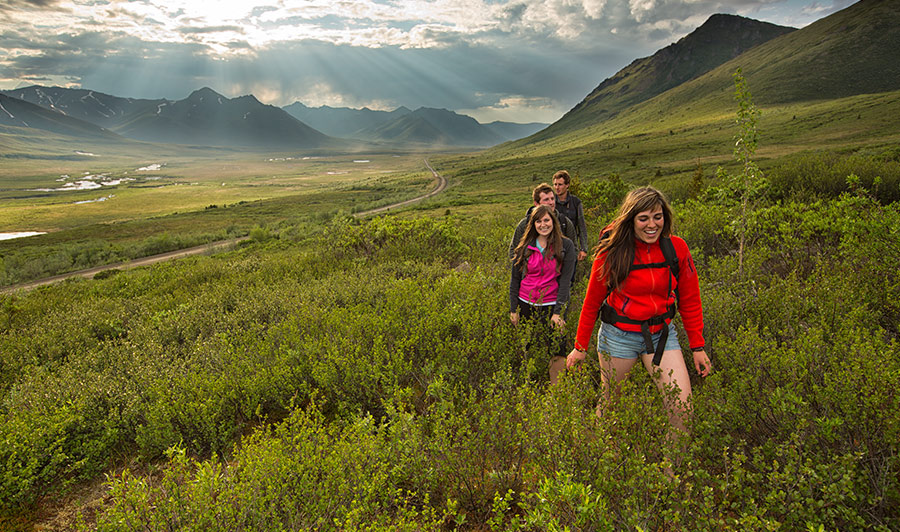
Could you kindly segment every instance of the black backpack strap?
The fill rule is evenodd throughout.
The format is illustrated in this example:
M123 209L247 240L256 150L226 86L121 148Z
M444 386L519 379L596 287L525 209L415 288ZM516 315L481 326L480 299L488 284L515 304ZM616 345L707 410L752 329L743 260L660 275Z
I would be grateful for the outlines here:
M668 265L673 275L677 281L680 267L676 251L670 237L662 237L660 240L660 247L665 259L665 263Z

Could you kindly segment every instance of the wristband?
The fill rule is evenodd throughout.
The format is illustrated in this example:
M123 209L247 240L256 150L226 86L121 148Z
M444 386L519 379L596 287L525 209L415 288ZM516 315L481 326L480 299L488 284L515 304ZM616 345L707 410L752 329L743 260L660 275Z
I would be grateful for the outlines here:
M705 346L701 346L699 347L692 347L691 350L692 352L696 352L705 351Z

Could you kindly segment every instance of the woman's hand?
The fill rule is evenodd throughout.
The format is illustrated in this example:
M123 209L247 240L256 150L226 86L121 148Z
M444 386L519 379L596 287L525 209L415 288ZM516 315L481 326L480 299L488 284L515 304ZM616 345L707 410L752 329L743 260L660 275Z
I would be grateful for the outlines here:
M565 322L563 318L558 314L553 314L552 313L550 321L556 328L561 329L565 327Z
M566 367L571 368L575 366L584 360L585 360L587 354L586 351L581 351L577 349L573 349L569 354L566 359Z
M694 351L693 354L694 365L696 370L700 376L705 377L709 375L711 371L711 365L710 360L704 349L699 351Z
M510 319L513 325L517 327L519 320L519 314L516 312L511 312L510 315Z

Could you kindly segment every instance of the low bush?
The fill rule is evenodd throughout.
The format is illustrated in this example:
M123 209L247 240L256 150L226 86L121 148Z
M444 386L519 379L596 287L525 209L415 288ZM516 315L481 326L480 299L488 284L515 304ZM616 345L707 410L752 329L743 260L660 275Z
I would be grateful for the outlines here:
M868 189L883 203L900 201L900 162L896 154L896 148L891 147L877 150L871 149L849 154L828 151L807 153L791 157L771 169L768 173L773 197L784 199L798 195L806 199L819 197L834 198L851 189L847 182L846 177L851 174L859 176L859 184Z
M114 464L137 460L138 470L111 476L109 506L87 529L112 530L288 529L649 530L896 530L900 525L900 349L897 332L900 248L893 230L900 221L900 204L882 204L862 191L812 202L786 201L760 206L751 212L743 275L738 275L734 236L722 230L723 208L703 197L678 205L678 232L687 239L700 269L707 338L715 375L693 381L691 438L670 438L662 399L645 371L636 371L594 416L599 393L596 360L566 375L556 387L546 385L546 357L529 349L528 332L511 326L506 313L508 217L425 220L380 219L359 223L339 216L317 233L305 229L221 255L126 271L104 280L74 282L0 299L0 442L0 498L6 515L22 512L41 497L98 474ZM566 330L571 339L580 305L574 301Z
M175 235L165 232L131 243L113 243L100 239L94 239L48 246L30 246L5 251L0 261L0 286L17 284L43 278L108 264L116 263L200 245L229 238L229 233L223 231L218 233L200 234L181 234Z
M616 214L616 210L629 190L628 186L617 173L613 173L604 178L600 178L585 182L581 182L576 179L570 186L572 193L577 196L584 204L586 218L610 219Z

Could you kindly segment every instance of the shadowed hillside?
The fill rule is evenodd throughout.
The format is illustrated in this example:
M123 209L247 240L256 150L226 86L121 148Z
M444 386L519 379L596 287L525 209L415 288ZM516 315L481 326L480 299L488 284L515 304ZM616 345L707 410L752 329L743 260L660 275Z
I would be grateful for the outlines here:
M356 133L359 138L372 140L393 142L398 141L463 146L492 146L508 140L489 127L481 124L473 118L447 110L422 107L376 127L362 130Z
M141 143L123 137L91 123L68 116L19 99L0 94L0 158L47 158L60 160L89 158L93 152L108 152L111 147L117 150L133 150L137 152L148 152L147 148Z
M146 99L124 98L110 95L91 90L39 86L38 85L2 92L8 95L65 115L85 121L109 129L113 129L134 115L155 110L161 105L170 103L163 99L150 100Z
M121 137L96 125L48 110L28 102L0 94L0 125L19 128L43 130L59 134L69 135L114 141L124 141Z
M296 102L282 108L287 112L302 122L328 135L338 137L353 137L360 129L374 128L396 119L411 112L408 108L402 106L392 111L378 111L365 108L361 109L337 108L328 106L314 107L309 107L300 102Z
M503 153L513 153L530 144L541 153L566 150L605 138L691 130L700 135L716 134L733 115L733 74L739 67L752 88L755 102L762 107L781 106L781 113L767 114L768 125L789 136L815 128L834 127L842 121L853 120L857 123L851 128L845 123L836 134L886 128L895 99L888 92L900 90L900 67L895 60L896 50L900 48L900 13L895 3L887 0L865 0L799 30L788 33L753 48L708 72L642 102L605 114L598 103L609 99L596 91L559 121L540 133L502 148ZM841 98L853 100L832 109L828 102ZM615 84L611 80L628 77L621 73L604 83L607 93ZM668 142L690 142L686 137L670 137ZM859 121L865 115L871 115L871 122ZM884 111L867 112L881 105ZM873 94L885 93L883 99Z
M125 136L150 141L196 144L298 148L321 147L340 144L338 140L330 138L295 119L280 108L262 104L253 95L229 99L208 88L204 88L194 92L184 100L162 104L150 112L141 113L116 129Z
M651 98L715 68L727 61L760 44L795 30L794 29L732 15L717 14L712 16L700 27L679 41L660 50L652 56L636 60L613 76L604 81L580 103L544 132L536 137L543 138L565 130L581 127L590 123L611 118L624 109Z

